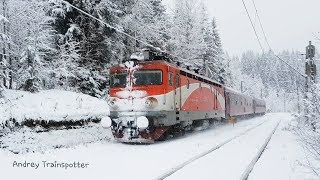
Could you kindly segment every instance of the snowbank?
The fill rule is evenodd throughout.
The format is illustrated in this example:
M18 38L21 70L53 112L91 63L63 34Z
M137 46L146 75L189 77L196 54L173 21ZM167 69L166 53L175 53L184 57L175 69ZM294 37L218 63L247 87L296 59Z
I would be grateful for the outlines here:
M109 107L106 101L101 100L90 96L78 93L71 92L58 90L52 90L42 91L36 94L28 93L30 92L11 90L5 90L3 94L5 97L0 99L0 124L4 123L9 120L13 119L19 123L20 123L26 120L55 121L55 122L66 121L72 121L92 119L96 119L105 116L109 115Z

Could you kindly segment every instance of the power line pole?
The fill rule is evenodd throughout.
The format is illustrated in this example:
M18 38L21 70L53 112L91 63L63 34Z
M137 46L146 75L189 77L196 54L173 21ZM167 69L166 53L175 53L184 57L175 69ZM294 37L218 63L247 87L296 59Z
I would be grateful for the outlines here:
M316 82L316 78L317 72L316 65L313 59L315 56L315 46L311 44L313 43L310 41L309 40L309 44L306 48L306 60L307 58L306 65L306 69L307 81L306 86L309 91L309 80L311 83L315 83Z
M316 111L315 108L317 102L315 102L316 98L315 97L315 88L316 78L317 72L316 65L313 58L315 57L315 46L311 44L313 43L310 41L309 40L309 44L306 48L306 59L307 59L305 64L306 66L306 76L307 74L306 81L306 92L305 96L306 100L311 102L312 104L311 109L308 108L308 104L304 104L306 105L305 112L306 115L310 113L311 113L312 116L314 116ZM307 115L306 118L306 119L309 124L310 122L310 124L315 131L315 129L314 118L309 119ZM309 91L311 93L311 97L309 96L308 95Z

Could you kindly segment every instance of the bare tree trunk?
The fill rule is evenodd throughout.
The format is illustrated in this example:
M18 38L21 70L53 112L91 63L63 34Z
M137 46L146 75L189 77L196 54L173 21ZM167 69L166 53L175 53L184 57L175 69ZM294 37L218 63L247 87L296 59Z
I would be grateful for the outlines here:
M13 64L12 58L14 57L11 52L11 45L12 41L11 40L13 39L9 38L8 41L8 45L7 43L8 47L9 69L9 89L13 89L13 76L12 71L13 73L13 69L12 62ZM8 9L9 7L7 3L7 0L3 0L5 1L5 8L6 16L9 20L9 13ZM11 37L10 32L10 30L11 22L9 21L6 27L6 31L7 35Z
M1 58L3 62L4 63L5 63L6 55L6 44L5 40L6 41L2 35L3 47L2 46L3 50L2 49L3 55L2 53ZM3 85L6 89L7 87L7 80L6 75L7 77L6 70L7 69L6 65L4 65L3 74L4 74L3 81ZM3 16L6 17L6 0L2 0L2 4ZM6 22L7 21L3 20L3 35L7 34L6 33Z

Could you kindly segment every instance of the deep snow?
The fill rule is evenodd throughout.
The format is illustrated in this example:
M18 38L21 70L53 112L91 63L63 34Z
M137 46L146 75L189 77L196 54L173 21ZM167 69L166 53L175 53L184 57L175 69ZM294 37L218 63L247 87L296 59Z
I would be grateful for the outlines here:
M86 120L90 118L100 118L109 115L109 107L106 100L103 100L79 93L72 92L59 90L52 90L42 91L35 94L23 91L10 90L6 90L3 92L4 98L0 98L0 125L11 118L15 119L17 122L21 122L27 119L38 120L43 120L47 121L52 120L56 121L73 120Z

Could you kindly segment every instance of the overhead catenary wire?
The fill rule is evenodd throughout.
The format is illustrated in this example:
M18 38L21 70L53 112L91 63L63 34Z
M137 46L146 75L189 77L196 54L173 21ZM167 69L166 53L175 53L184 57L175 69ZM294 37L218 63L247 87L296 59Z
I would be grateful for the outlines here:
M254 8L255 8L255 12L258 19L258 21L264 36L264 38L270 50L271 49L272 49L266 35L265 31L263 27L262 22L259 15L255 2L255 0L252 0Z
M280 56L275 54L272 47L271 47L266 34L263 27L260 17L258 13L258 11L255 3L254 0L252 0L252 1L254 5L256 15L258 18L259 23L263 32L265 40L269 48L273 53L273 54L276 58L284 63L292 70L300 75L305 78L306 76L306 75L302 73L287 62L280 57ZM261 48L261 42L257 33L255 26L254 26L251 18L246 5L244 1L245 0L242 0L242 2L247 13L249 19L254 30L256 36Z
M250 21L251 25L253 29L258 42L260 47L262 51L263 53L264 51L264 49L262 45L256 29L253 22L248 10L246 5L244 1L245 0L242 0L242 2L246 11L248 17Z

